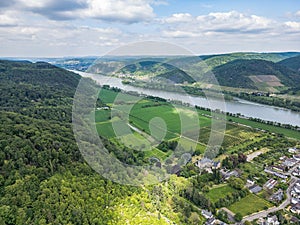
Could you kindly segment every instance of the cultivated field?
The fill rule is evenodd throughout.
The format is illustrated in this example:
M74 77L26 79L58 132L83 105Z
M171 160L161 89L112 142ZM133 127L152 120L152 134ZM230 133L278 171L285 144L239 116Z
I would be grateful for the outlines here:
M139 150L145 151L145 157L150 157L154 156L163 159L172 153L170 152L163 152L156 147L162 140L167 141L179 141L179 145L186 150L192 149L196 150L197 154L203 154L207 146L211 135L222 137L222 134L211 130L211 123L210 112L202 110L195 110L182 106L175 106L167 102L149 98L144 98L105 89L101 89L100 98L102 103L112 107L112 110L108 109L98 108L95 113L96 127L99 135L115 142L119 142L123 145L129 147ZM271 132L282 133L291 137L299 137L299 132L256 122L233 117L226 117L232 121L248 125L242 126L231 122L227 122L226 129L222 146L228 152L234 152L237 147L242 145L246 146L257 141L259 141L263 138L263 134L247 126L268 130Z

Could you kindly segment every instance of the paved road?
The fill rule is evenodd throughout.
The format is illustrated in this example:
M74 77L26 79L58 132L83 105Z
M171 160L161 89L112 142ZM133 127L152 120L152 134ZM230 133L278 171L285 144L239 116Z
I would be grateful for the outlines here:
M291 198L291 190L294 185L298 180L297 178L293 177L292 178L289 187L286 192L287 196L286 200L283 202L277 207L273 207L263 211L244 217L243 222L248 221L252 221L259 218L263 217L267 217L268 214L271 213L278 211L285 208L290 204Z

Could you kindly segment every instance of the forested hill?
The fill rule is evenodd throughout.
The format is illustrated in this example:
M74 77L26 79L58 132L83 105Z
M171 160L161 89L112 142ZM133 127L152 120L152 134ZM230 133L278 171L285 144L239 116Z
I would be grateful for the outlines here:
M132 194L134 189L117 185L105 180L91 170L89 166L85 164L75 142L70 121L71 117L72 99L80 77L74 74L46 63L39 63L0 61L0 197L0 224L16 225L33 224L108 224L112 219L114 214L112 210L106 207L114 205L130 193Z
M280 61L279 64L283 65L295 71L296 71L300 72L300 56L298 56L290 58Z
M300 74L290 69L283 65L264 60L248 60L238 59L240 60L235 60L214 68L213 71L220 84L220 85L244 88L249 88L256 89L258 88L254 81L248 77L253 76L267 75L276 76L280 80L282 84L291 87L293 87L300 84Z
M25 61L0 61L0 102L1 110L17 112L28 116L40 119L41 118L49 120L66 120L70 123L71 116L70 115L72 101L80 76L47 63L41 62L33 63Z
M108 224L114 225L119 224L125 224L129 221L133 224L167 224L165 220L158 215L163 206L152 204L152 199L157 199L157 193L161 193L161 186L149 187L147 191L141 188L119 185L103 178L91 169L84 161L80 153L73 136L71 120L73 97L80 77L74 74L46 63L39 63L0 61L0 197L0 225L51 224L93 224L97 225ZM170 208L162 208L173 215L172 219L177 223L183 224L191 214L190 205L178 200L178 204L185 204L185 206L174 205L174 209ZM178 211L188 211L187 215L178 214Z
M183 71L170 64L158 62L159 61L151 61L151 59L148 59L143 61L128 65L121 69L120 73L130 74L134 74L138 76L148 75L150 77L155 77L155 79L163 79L176 83L185 83L183 82L191 83L195 82L192 77Z

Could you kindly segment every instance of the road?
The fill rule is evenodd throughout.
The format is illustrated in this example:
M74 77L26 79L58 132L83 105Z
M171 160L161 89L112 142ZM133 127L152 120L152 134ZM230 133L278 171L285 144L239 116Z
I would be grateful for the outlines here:
M291 194L291 190L294 185L299 179L292 176L290 184L286 192L287 198L277 207L273 207L263 211L244 217L242 221L244 222L247 221L252 221L259 218L263 217L267 217L268 214L271 213L278 211L287 207L290 203L292 197Z

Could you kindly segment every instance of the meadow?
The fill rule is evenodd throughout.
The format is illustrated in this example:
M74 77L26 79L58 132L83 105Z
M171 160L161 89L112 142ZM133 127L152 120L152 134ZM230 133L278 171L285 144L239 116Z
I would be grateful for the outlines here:
M218 201L220 198L224 198L225 197L229 194L233 193L236 190L226 184L222 184L217 186L216 186L210 189L208 193L206 195L210 200L210 201L214 203Z
M250 194L248 195L240 200L241 201L236 202L227 208L230 210L236 214L236 213L240 213L243 216L249 215L253 213L261 211L272 206L272 204L261 198L253 194Z

